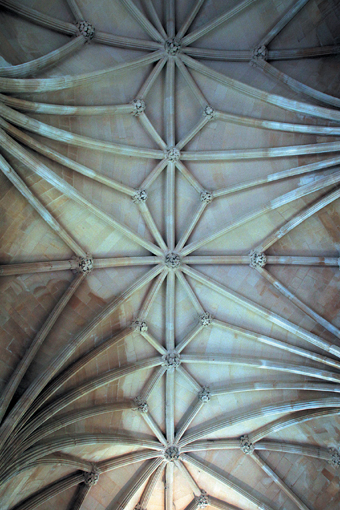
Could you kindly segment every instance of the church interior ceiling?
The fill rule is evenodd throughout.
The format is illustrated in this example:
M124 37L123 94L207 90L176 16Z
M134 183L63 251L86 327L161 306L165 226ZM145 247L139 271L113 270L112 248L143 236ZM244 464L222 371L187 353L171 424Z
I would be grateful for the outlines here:
M340 91L340 2L331 0L0 0L0 194L1 222L0 282L2 295L0 321L0 510L194 510L204 508L227 510L335 510L339 508L340 428Z

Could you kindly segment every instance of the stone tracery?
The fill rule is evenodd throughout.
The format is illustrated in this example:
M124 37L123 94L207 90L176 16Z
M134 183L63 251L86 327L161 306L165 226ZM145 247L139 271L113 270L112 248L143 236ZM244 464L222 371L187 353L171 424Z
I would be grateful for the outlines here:
M167 377L171 377L177 368L184 368L181 356L167 347L167 354L163 354L160 363L166 369ZM164 457L167 461L171 461L171 467L166 467L166 475L169 481L168 488L168 494L172 489L172 485L170 473L174 462L180 460L178 445L171 444L164 452ZM266 265L267 259L264 250L253 250L250 255L250 267L262 268ZM170 164L181 162L182 153L173 144L175 140L170 140L170 148L166 150L165 157L166 161ZM165 264L169 270L180 267L182 260L182 254L171 251L165 254ZM173 36L165 41L165 49L168 54L177 58L181 45ZM241 436L241 448L244 453L253 453L254 449L253 443L248 436ZM82 273L89 273L93 267L93 261L89 258L80 258L79 267ZM264 44L254 50L253 58L267 61L268 51ZM99 474L95 471L84 474L85 485L92 486L97 484ZM147 195L146 190L141 189L129 196L137 203L145 202ZM135 116L140 116L145 111L145 103L143 99L133 101ZM135 331L147 334L148 328L145 321L136 320L132 326ZM90 39L96 34L89 23L79 28L81 34ZM138 396L135 400L141 413L146 414L148 409L146 401L142 396ZM208 496L203 491L197 500L197 508L205 508L209 503ZM199 392L199 401L204 402L210 401L211 393L206 387ZM212 316L208 313L204 313L200 316L201 326L212 325ZM209 204L213 197L213 193L204 190L200 195L202 202ZM174 293L174 286L169 275L167 281L169 297L169 302ZM212 107L206 106L203 114L210 119L216 116ZM339 465L337 451L331 453L330 464L334 466ZM151 478L159 466L150 464L150 470L146 472ZM158 437L162 436L163 432L157 429L157 424L150 425L157 431ZM172 330L169 335L168 342L175 341ZM175 246L168 242L167 249L173 250ZM160 249L158 255L162 255L162 262L164 265L164 253ZM168 28L168 35L173 35L170 30L171 24L169 19ZM174 212L170 207L170 217L173 221ZM125 1L131 12L131 1ZM167 126L170 131L174 129L173 125ZM168 168L168 173L171 177L172 168ZM169 503L165 504L167 509L172 508ZM170 192L175 189L169 185ZM141 476L140 486L144 480ZM169 138L174 138L174 132ZM136 507L145 508L138 504ZM169 393L174 392L170 388ZM174 419L173 414L169 418ZM169 496L171 502L173 497ZM170 201L175 199L170 197Z

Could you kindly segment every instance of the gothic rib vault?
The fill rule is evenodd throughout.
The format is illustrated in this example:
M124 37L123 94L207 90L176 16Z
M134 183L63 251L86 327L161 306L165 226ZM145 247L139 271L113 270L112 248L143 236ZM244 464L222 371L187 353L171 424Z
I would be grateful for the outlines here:
M339 7L331 2L301 0L277 6L270 0L221 1L127 0L92 2L72 0L54 2L1 0L3 60L0 75L1 205L4 212L0 277L5 296L1 322L0 489L1 509L176 510L205 508L262 510L335 510L339 504L340 363L339 270L339 128L338 42L332 33L339 29Z

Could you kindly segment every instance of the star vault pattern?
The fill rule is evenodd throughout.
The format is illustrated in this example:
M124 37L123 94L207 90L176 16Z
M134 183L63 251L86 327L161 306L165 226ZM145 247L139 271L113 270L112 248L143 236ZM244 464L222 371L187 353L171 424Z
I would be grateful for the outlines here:
M323 94L279 73L269 62L276 59L310 57L337 53L338 47L309 48L302 50L269 50L268 45L306 4L307 0L295 2L254 49L241 51L202 49L191 44L248 8L255 0L246 0L195 30L189 31L205 0L198 0L179 30L175 31L175 4L173 0L164 0L166 22L163 26L151 1L147 3L147 16L130 0L120 1L151 39L146 41L103 33L83 16L79 3L67 0L76 20L74 24L61 22L11 0L0 0L1 5L30 20L74 36L65 47L34 61L0 70L1 103L0 136L3 149L77 203L88 208L94 215L148 251L151 255L100 259L86 251L36 197L4 157L0 156L0 169L76 255L72 260L2 265L3 276L43 271L73 270L75 278L42 327L6 386L0 400L2 424L0 430L1 461L0 483L4 484L17 475L38 465L59 463L74 467L75 471L20 502L13 508L23 510L35 508L67 489L78 486L72 508L80 509L103 473L143 461L143 466L106 508L151 510L150 502L157 483L164 477L164 509L174 509L174 473L177 469L192 495L188 510L210 507L226 510L236 508L201 488L195 476L198 470L240 496L246 507L273 510L269 503L260 500L255 492L197 455L202 451L239 449L267 474L299 509L308 510L308 506L275 472L260 455L259 450L286 452L323 459L335 467L340 466L340 458L337 449L265 440L269 434L311 419L339 414L340 346L308 331L232 290L195 267L233 264L248 265L308 316L336 337L340 338L340 330L303 302L273 276L266 266L281 264L320 265L339 266L338 258L324 257L273 256L266 253L270 247L293 229L339 197L340 171L333 171L292 190L202 238L190 238L205 212L215 200L274 181L333 167L340 163L340 157L324 159L244 183L216 190L206 189L188 168L186 162L230 161L332 152L339 150L337 141L266 149L187 150L186 146L208 123L218 121L285 132L340 136L340 127L276 122L231 114L211 103L197 84L195 73L206 76L218 83L264 102L319 120L340 122L339 99ZM15 399L15 393L31 361L79 286L90 273L106 267L125 267L131 265L152 267L110 303L52 359L50 364L30 385L20 399ZM97 80L103 75L132 71L150 64L154 67L136 96L127 105L80 107L34 103L20 98L20 93L61 90ZM158 150L105 142L62 130L36 120L28 113L38 112L59 115L129 114L135 116L157 145ZM76 146L158 161L136 190L110 177L105 177L53 150L29 135L27 131ZM130 197L132 205L141 215L154 240L149 240L97 207L35 156L35 151ZM250 253L201 255L200 250L262 214L324 189L328 190L255 245ZM129 49L137 48L148 52L143 56L105 70L74 76L40 79L29 76L57 62L91 41ZM329 391L331 396L270 404L223 415L196 426L191 424L202 410L220 395L268 389L281 389ZM233 356L218 352L185 351L188 345L195 345L201 333L213 328L245 337L305 358L303 364ZM194 283L213 291L310 344L310 350L225 322L204 306ZM267 93L227 77L197 59L246 61L268 74L286 81L292 90L321 101L321 107ZM155 350L155 356L113 368L63 392L62 387L89 363L132 334L143 337ZM138 413L150 428L151 439L119 430L106 434L52 435L68 425L93 417L125 410ZM75 411L61 411L82 396L129 375L152 369L151 375L139 394L133 400L97 405ZM218 387L208 381L202 386L191 373L190 366L198 364L238 366L277 371L277 382L227 383ZM76 352L97 326L140 290L148 289L133 322L130 326L99 342L93 349L77 358ZM180 139L176 131L176 72L184 79L201 108L201 115L193 129ZM197 193L197 205L182 234L176 233L176 177L179 173ZM62 452L73 445L107 444L132 447L133 451L94 463ZM164 102L165 134L164 140L148 118L149 92L154 83L164 76L165 80ZM150 187L163 172L166 176L164 238L148 207ZM175 328L176 286L184 291L196 318L196 325L185 336ZM164 286L166 290L165 309L165 345L150 332L148 318L158 294ZM175 381L180 375L197 395L176 427L175 415ZM150 413L148 400L163 382L165 389L165 430ZM268 417L266 424L246 434L244 423L255 417ZM282 372L307 376L308 380L287 383L279 378ZM237 437L227 435L226 428L238 424L241 432ZM313 352L313 346L320 348L326 353Z

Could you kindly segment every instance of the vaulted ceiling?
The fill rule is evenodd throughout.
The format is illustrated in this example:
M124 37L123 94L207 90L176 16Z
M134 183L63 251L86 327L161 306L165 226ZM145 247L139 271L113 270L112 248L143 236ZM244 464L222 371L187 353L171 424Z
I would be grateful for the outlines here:
M2 291L0 357L0 509L117 510L193 510L206 507L224 510L334 510L339 508L340 361L339 264L340 163L339 2L332 0L96 0L0 0L0 164L1 248L0 283Z

